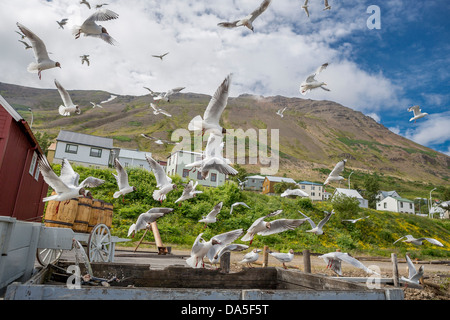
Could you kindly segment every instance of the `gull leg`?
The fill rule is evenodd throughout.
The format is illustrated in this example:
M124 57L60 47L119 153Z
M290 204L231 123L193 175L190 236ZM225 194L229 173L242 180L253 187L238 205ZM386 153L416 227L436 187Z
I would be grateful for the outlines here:
M41 70L38 70L38 76L41 81Z

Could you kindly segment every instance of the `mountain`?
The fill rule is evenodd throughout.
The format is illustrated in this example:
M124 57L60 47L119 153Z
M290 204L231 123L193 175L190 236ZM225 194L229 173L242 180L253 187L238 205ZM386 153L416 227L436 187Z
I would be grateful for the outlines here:
M450 157L393 133L381 124L360 112L330 101L318 101L306 99L277 96L271 97L262 97L245 94L238 97L230 97L222 118L223 126L228 129L241 129L245 132L250 129L268 129L270 146L271 129L279 129L280 171L276 174L304 180L324 181L328 173L339 160L348 159L346 169L370 173L375 172L379 174L408 181L417 181L430 184L447 185L450 174ZM135 96L119 96L108 102L103 104L103 108L92 108L90 102L100 103L111 98L114 94L102 91L69 90L73 102L81 106L82 114L69 117L61 117L56 110L62 102L56 89L38 89L0 83L0 93L29 123L31 119L30 107L33 112L33 130L44 131L55 137L61 129L114 138L114 145L118 147L145 150L153 153L158 158L163 159L169 155L174 145L158 145L140 136L144 133L163 139L170 139L173 132L180 128L186 129L189 122L195 115L202 115L210 99L209 95L190 93L179 93L172 96L170 102L159 102L159 106L174 115L170 118L163 115L154 115L149 105L152 100L151 95ZM248 172L259 174L259 165L244 165ZM286 107L283 118L279 116L275 112ZM250 135L246 140L254 141Z

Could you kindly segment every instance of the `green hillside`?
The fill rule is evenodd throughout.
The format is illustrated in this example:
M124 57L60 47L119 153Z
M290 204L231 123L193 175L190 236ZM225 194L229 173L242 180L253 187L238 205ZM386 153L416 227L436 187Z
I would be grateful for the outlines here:
M324 227L325 234L320 236L304 232L311 228L307 221L297 229L270 236L256 236L252 246L261 248L266 244L273 250L286 251L291 248L296 252L308 249L316 253L326 253L337 249L354 254L363 254L379 256L388 256L393 252L403 256L408 251L412 258L450 258L450 221L425 218L412 215L358 208L354 215L349 211L343 210L330 201L312 202L308 199L290 199L277 196L268 196L249 191L241 191L235 183L230 181L223 186L216 188L196 187L204 192L192 199L182 202L180 206L174 202L182 193L184 181L178 176L172 177L178 188L168 194L168 199L161 204L151 197L156 184L153 173L140 169L128 169L130 185L137 187L137 191L127 195L123 198L113 199L113 193L118 190L112 169L99 170L74 166L74 170L80 174L80 181L90 175L106 180L103 185L91 190L93 197L114 204L112 234L126 238L129 226L134 223L139 215L153 207L170 207L176 210L157 221L162 240L166 246L190 248L198 235L203 232L205 240L217 234L241 228L245 231L257 218L283 208L283 214L268 220L283 218L303 218L296 210L300 210L317 223L324 215L323 211L331 211L334 205L336 213ZM442 249L427 242L421 247L399 242L393 245L394 241L408 233L416 237L423 236L435 238L445 244ZM218 216L218 222L210 225L205 229L205 225L197 222L221 200L224 206ZM341 222L341 218L355 218L370 215L370 217L355 224L348 224ZM251 207L236 206L231 216L229 212L231 204L242 201ZM144 231L139 231L134 240L138 242ZM55 172L59 175L60 165L54 165ZM146 241L152 241L152 236L149 232ZM249 244L238 240L237 243Z

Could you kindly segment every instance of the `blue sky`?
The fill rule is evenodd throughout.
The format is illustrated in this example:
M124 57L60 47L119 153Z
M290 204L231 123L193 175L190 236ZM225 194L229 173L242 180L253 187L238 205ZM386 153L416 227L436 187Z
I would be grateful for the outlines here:
M369 0L329 0L332 10L323 11L323 0L310 0L310 18L306 16L301 7L303 0L273 0L268 9L254 23L255 33L245 28L225 29L217 26L218 22L238 20L258 7L262 0L222 0L218 1L196 0L106 0L109 9L119 13L119 19L101 23L119 44L113 47L98 39L83 37L75 41L71 31L73 26L81 23L94 12L75 0L2 0L0 6L0 37L2 52L0 81L39 88L54 88L53 80L57 79L67 90L82 89L104 90L114 94L147 95L144 85L158 91L164 91L174 87L185 86L185 91L212 95L227 74L233 73L231 97L246 93L267 96L279 95L317 100L331 100L370 116L394 132L421 144L450 155L450 97L449 93L450 37L449 30L450 0ZM63 68L44 71L42 80L26 71L26 66L33 61L33 54L17 41L16 22L20 22L43 39L52 58L60 62ZM316 90L303 97L298 90L300 83L320 65L329 61L329 67L316 78L326 82L330 92ZM371 4L381 9L381 29L367 29L367 19L372 15L366 11ZM414 123L408 122L412 115L406 108L417 104L430 115ZM81 65L79 55L90 54L91 66ZM58 28L56 21L66 17L70 21L64 30ZM170 52L163 62L150 56Z

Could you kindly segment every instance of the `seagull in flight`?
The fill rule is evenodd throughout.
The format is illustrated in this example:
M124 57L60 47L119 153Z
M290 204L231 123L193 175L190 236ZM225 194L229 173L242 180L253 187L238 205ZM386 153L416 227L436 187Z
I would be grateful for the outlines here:
M198 181L194 182L196 183L194 184L193 180L190 180L188 184L186 185L180 198L177 199L174 203L180 202L180 206L182 201L190 199L194 197L198 194L203 193L203 191L196 190L197 184L198 186Z
M420 266L419 270L418 272L408 255L406 255L406 259L408 268L408 278L401 276L400 280L404 281L406 284L406 288L408 285L419 286L420 286L420 282L423 277L424 273L424 265Z
M308 17L309 17L308 2L310 0L305 0L304 5L302 7L304 10L307 16Z
M127 172L126 171L123 167L118 159L116 158L114 162L117 175L113 173L112 173L115 178L119 188L119 191L117 191L113 194L113 198L118 198L121 194L123 198L123 202L124 200L124 196L129 193L136 191L136 187L132 186L129 185L128 176Z
M79 2L81 3L79 4L85 4L90 10L91 8L91 6L89 2L85 0L83 0Z
M306 93L314 89L320 88L326 91L331 91L323 86L328 85L324 82L317 81L315 77L319 74L325 69L327 68L328 64L329 63L324 63L313 73L307 77L305 81L300 85L300 89L299 90L302 95L306 95Z
M92 108L97 108L95 107L99 108L103 108L101 105L93 102L89 102L92 104Z
M285 116L283 115L284 111L288 108L286 106L285 108L281 109L278 110L276 114L280 116L282 118Z
M162 62L163 58L164 57L168 54L170 53L168 52L166 53L165 53L161 55L153 55L151 56L157 58L161 59Z
M359 221L370 217L368 216L364 216L366 217L363 217L355 219L346 219L340 220L343 222L349 222L353 224Z
M156 186L158 189L154 191L152 195L154 200L161 202L166 199L166 195L171 191L177 188L177 184L172 184L172 179L167 176L162 166L155 160L150 156L146 154L145 157L153 172L156 180L157 185Z
M441 242L435 239L431 238L423 237L419 238L415 238L411 235L406 235L396 240L393 244L405 238L407 239L402 241L402 242L409 243L411 243L415 245L423 245L423 241L427 241L435 245L442 247L444 246Z
M36 61L29 64L28 69L27 67L28 72L33 73L37 72L40 80L41 78L41 71L57 67L61 68L60 62L56 62L50 59L45 45L43 41L26 27L19 23L16 24L20 30L30 41L33 48Z
M104 4L97 4L95 8L98 9L104 6L105 5L109 5L106 3L102 3Z
M74 105L71 98L69 94L55 78L54 82L61 97L63 101L64 105L59 106L58 110L60 115L65 116L70 116L71 113L81 114L81 110L79 106L78 105Z
M67 23L68 19L66 18L65 18L60 21L56 21L58 24L60 29L64 29L64 27Z
M317 257L323 259L327 265L327 269L329 268L333 271L340 276L342 276L342 272L341 263L342 261L350 264L355 267L363 270L369 274L375 274L379 275L378 273L368 268L358 260L352 257L347 253L343 253L338 251L336 252L331 252Z
M85 61L89 67L90 66L89 55L82 55L81 57L80 55L81 61L81 62L83 65Z
M140 214L136 222L129 227L128 233L128 237L132 236L134 238L136 232L140 230L148 229L151 227L151 223L155 222L155 221L169 213L170 213L175 209L171 208L151 208L151 209L144 213Z
M215 223L217 220L217 216L220 212L222 208L223 204L223 202L219 202L219 203L215 205L211 211L205 216L203 216L201 220L198 221L204 223L205 223L205 228L206 228L208 223Z
M428 115L428 113L422 113L420 106L416 105L409 108L408 109L409 112L413 112L414 116L408 121L414 121L415 124L416 122L416 120L424 117Z
M270 4L272 0L264 0L259 7L252 12L252 13L245 17L239 20L237 20L233 22L222 22L218 23L218 27L219 26L227 28L233 28L243 26L247 27L249 29L254 32L253 21L258 17L265 11Z
M162 109L157 107L152 103L150 103L150 105L153 110L153 112L155 115L162 114L168 117L172 117L173 116L166 111Z
M324 0L324 7L323 11L328 10L332 9L330 8L332 7L328 4L328 0Z
M231 215L233 211L234 207L239 206L237 205L242 205L248 208L250 208L246 203L242 202L238 202L234 203L231 205L230 214Z
M332 181L341 181L346 179L339 175L344 171L346 162L347 162L347 159L343 159L336 164L334 168L330 173L326 180L325 179L324 185L326 185L330 183Z
M98 37L103 40L109 44L113 45L117 42L108 34L107 29L102 26L95 23L98 21L107 21L119 18L118 14L110 10L106 9L100 9L93 14L83 22L82 26L75 26L73 29L73 34L75 35L75 39L78 39L82 32L86 36Z
M316 224L311 219L300 211L298 211L299 213L303 215L310 224L312 229L308 230L306 230L306 232L310 232L316 234L316 235L320 235L324 234L323 229L323 227L329 220L334 213L334 210L331 211L333 212L329 212L325 211L326 215L318 224L316 227Z
M177 87L172 89L171 89L166 92L162 93L159 95L153 98L155 101L164 100L168 102L170 102L170 96L183 90L186 87Z

